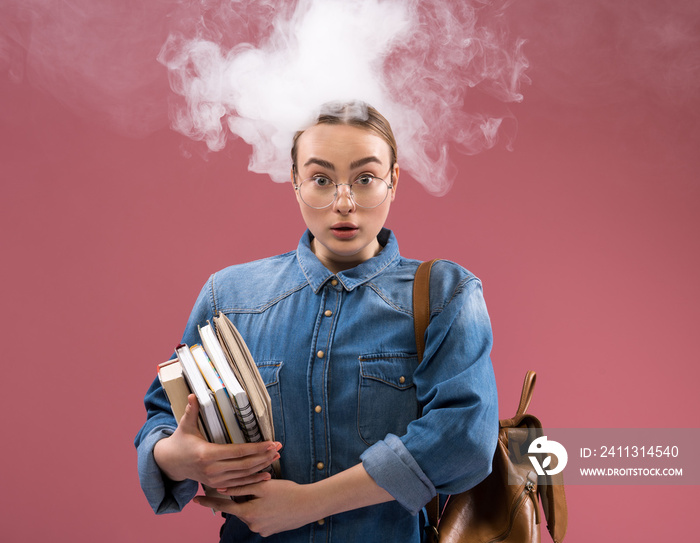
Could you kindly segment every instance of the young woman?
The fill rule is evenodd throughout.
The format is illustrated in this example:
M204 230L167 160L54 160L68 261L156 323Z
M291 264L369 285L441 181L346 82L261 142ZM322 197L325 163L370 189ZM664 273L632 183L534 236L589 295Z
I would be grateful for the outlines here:
M396 144L389 123L374 109L360 102L333 105L314 125L295 135L292 151L292 180L298 204L307 228L294 252L227 268L211 276L195 304L181 342L189 344L199 343L197 329L220 311L229 317L245 339L272 398L276 443L218 445L207 443L197 429L197 403L193 396L178 427L157 378L146 395L147 421L136 438L142 487L156 513L177 512L196 495L199 481L231 496L253 496L245 501L196 497L195 502L224 513L221 541L248 542L270 535L269 541L408 542L421 540L418 512L437 493L457 493L474 486L488 474L498 433L496 389L490 358L492 334L479 279L461 267L445 260L434 264L431 280L431 318L426 335L424 360L418 364L413 327L412 294L413 278L419 262L401 257L395 235L383 227L397 192L399 173ZM279 457L282 477L274 479L261 470Z

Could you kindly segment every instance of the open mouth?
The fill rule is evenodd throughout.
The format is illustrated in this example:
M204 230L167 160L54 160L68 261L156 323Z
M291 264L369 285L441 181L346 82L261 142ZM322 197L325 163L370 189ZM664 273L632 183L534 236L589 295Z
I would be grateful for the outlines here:
M331 230L336 237L341 239L345 239L353 237L358 231L358 227L354 225L338 225L331 227Z

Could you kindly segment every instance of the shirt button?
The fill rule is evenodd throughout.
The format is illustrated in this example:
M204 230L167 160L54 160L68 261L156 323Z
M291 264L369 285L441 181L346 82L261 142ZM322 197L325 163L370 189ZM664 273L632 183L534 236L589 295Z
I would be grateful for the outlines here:
M330 310L326 310L324 313L325 316L328 317L332 316L332 311Z
M321 519L317 521L317 524L321 526L323 526L325 523L325 519Z
M404 376L402 376L399 378L399 382L402 384L404 384L406 380Z
M324 463L322 462L318 462L316 466L318 470L323 470L324 468Z
M320 350L317 352L317 356L320 360L321 359L323 358L325 354L324 351Z
M317 413L321 413L322 409L323 408L319 405L318 404L315 408L315 412Z
M338 285L338 281L337 279L333 279L331 282L332 286L336 286Z

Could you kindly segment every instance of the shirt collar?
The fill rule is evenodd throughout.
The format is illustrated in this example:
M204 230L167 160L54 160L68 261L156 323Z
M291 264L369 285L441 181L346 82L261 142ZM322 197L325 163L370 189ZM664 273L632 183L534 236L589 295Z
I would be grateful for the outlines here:
M357 287L369 281L397 260L399 253L398 243L392 231L383 227L377 237L383 248L379 254L353 268L342 271L335 275L321 263L311 249L312 234L307 229L303 234L297 247L297 260L309 284L317 294L327 281L337 278L346 290L351 291Z

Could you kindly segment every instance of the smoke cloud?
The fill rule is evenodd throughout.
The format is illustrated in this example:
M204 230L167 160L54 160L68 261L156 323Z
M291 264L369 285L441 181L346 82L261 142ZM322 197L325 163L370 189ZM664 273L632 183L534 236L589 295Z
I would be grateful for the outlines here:
M684 142L686 128L674 136L672 126L694 126L700 104L700 5L696 0L621 0L617 1L533 0L514 2L507 0L298 0L54 0L3 0L0 4L0 85L28 86L48 94L80 117L130 136L144 136L170 125L212 150L224 148L228 139L239 137L252 145L250 169L287 181L292 133L309 124L324 101L358 99L372 104L390 120L398 140L400 166L435 194L445 194L456 172L449 159L457 152L474 154L499 144L509 148L517 126L513 115L529 77L540 95L570 111L609 106L638 109L640 120L652 114L669 133L658 134L678 146L694 146L695 140ZM23 123L13 104L2 103L0 118Z
M456 2L436 0L300 0L294 9L279 7L290 3L255 3L243 1L207 5L195 27L172 32L157 59L167 67L172 89L184 99L172 109L173 128L194 139L204 141L213 152L222 149L231 133L243 139L253 147L249 168L280 182L289 181L289 151L293 134L313 121L324 102L362 100L374 106L390 120L397 138L400 166L433 193L444 194L450 187L454 173L449 167L448 148L473 155L496 144L504 119L512 116L503 104L522 101L520 89L528 63L523 53L523 40L510 38L503 17L504 2ZM232 42L230 29L238 26L242 18L259 33L249 42Z

